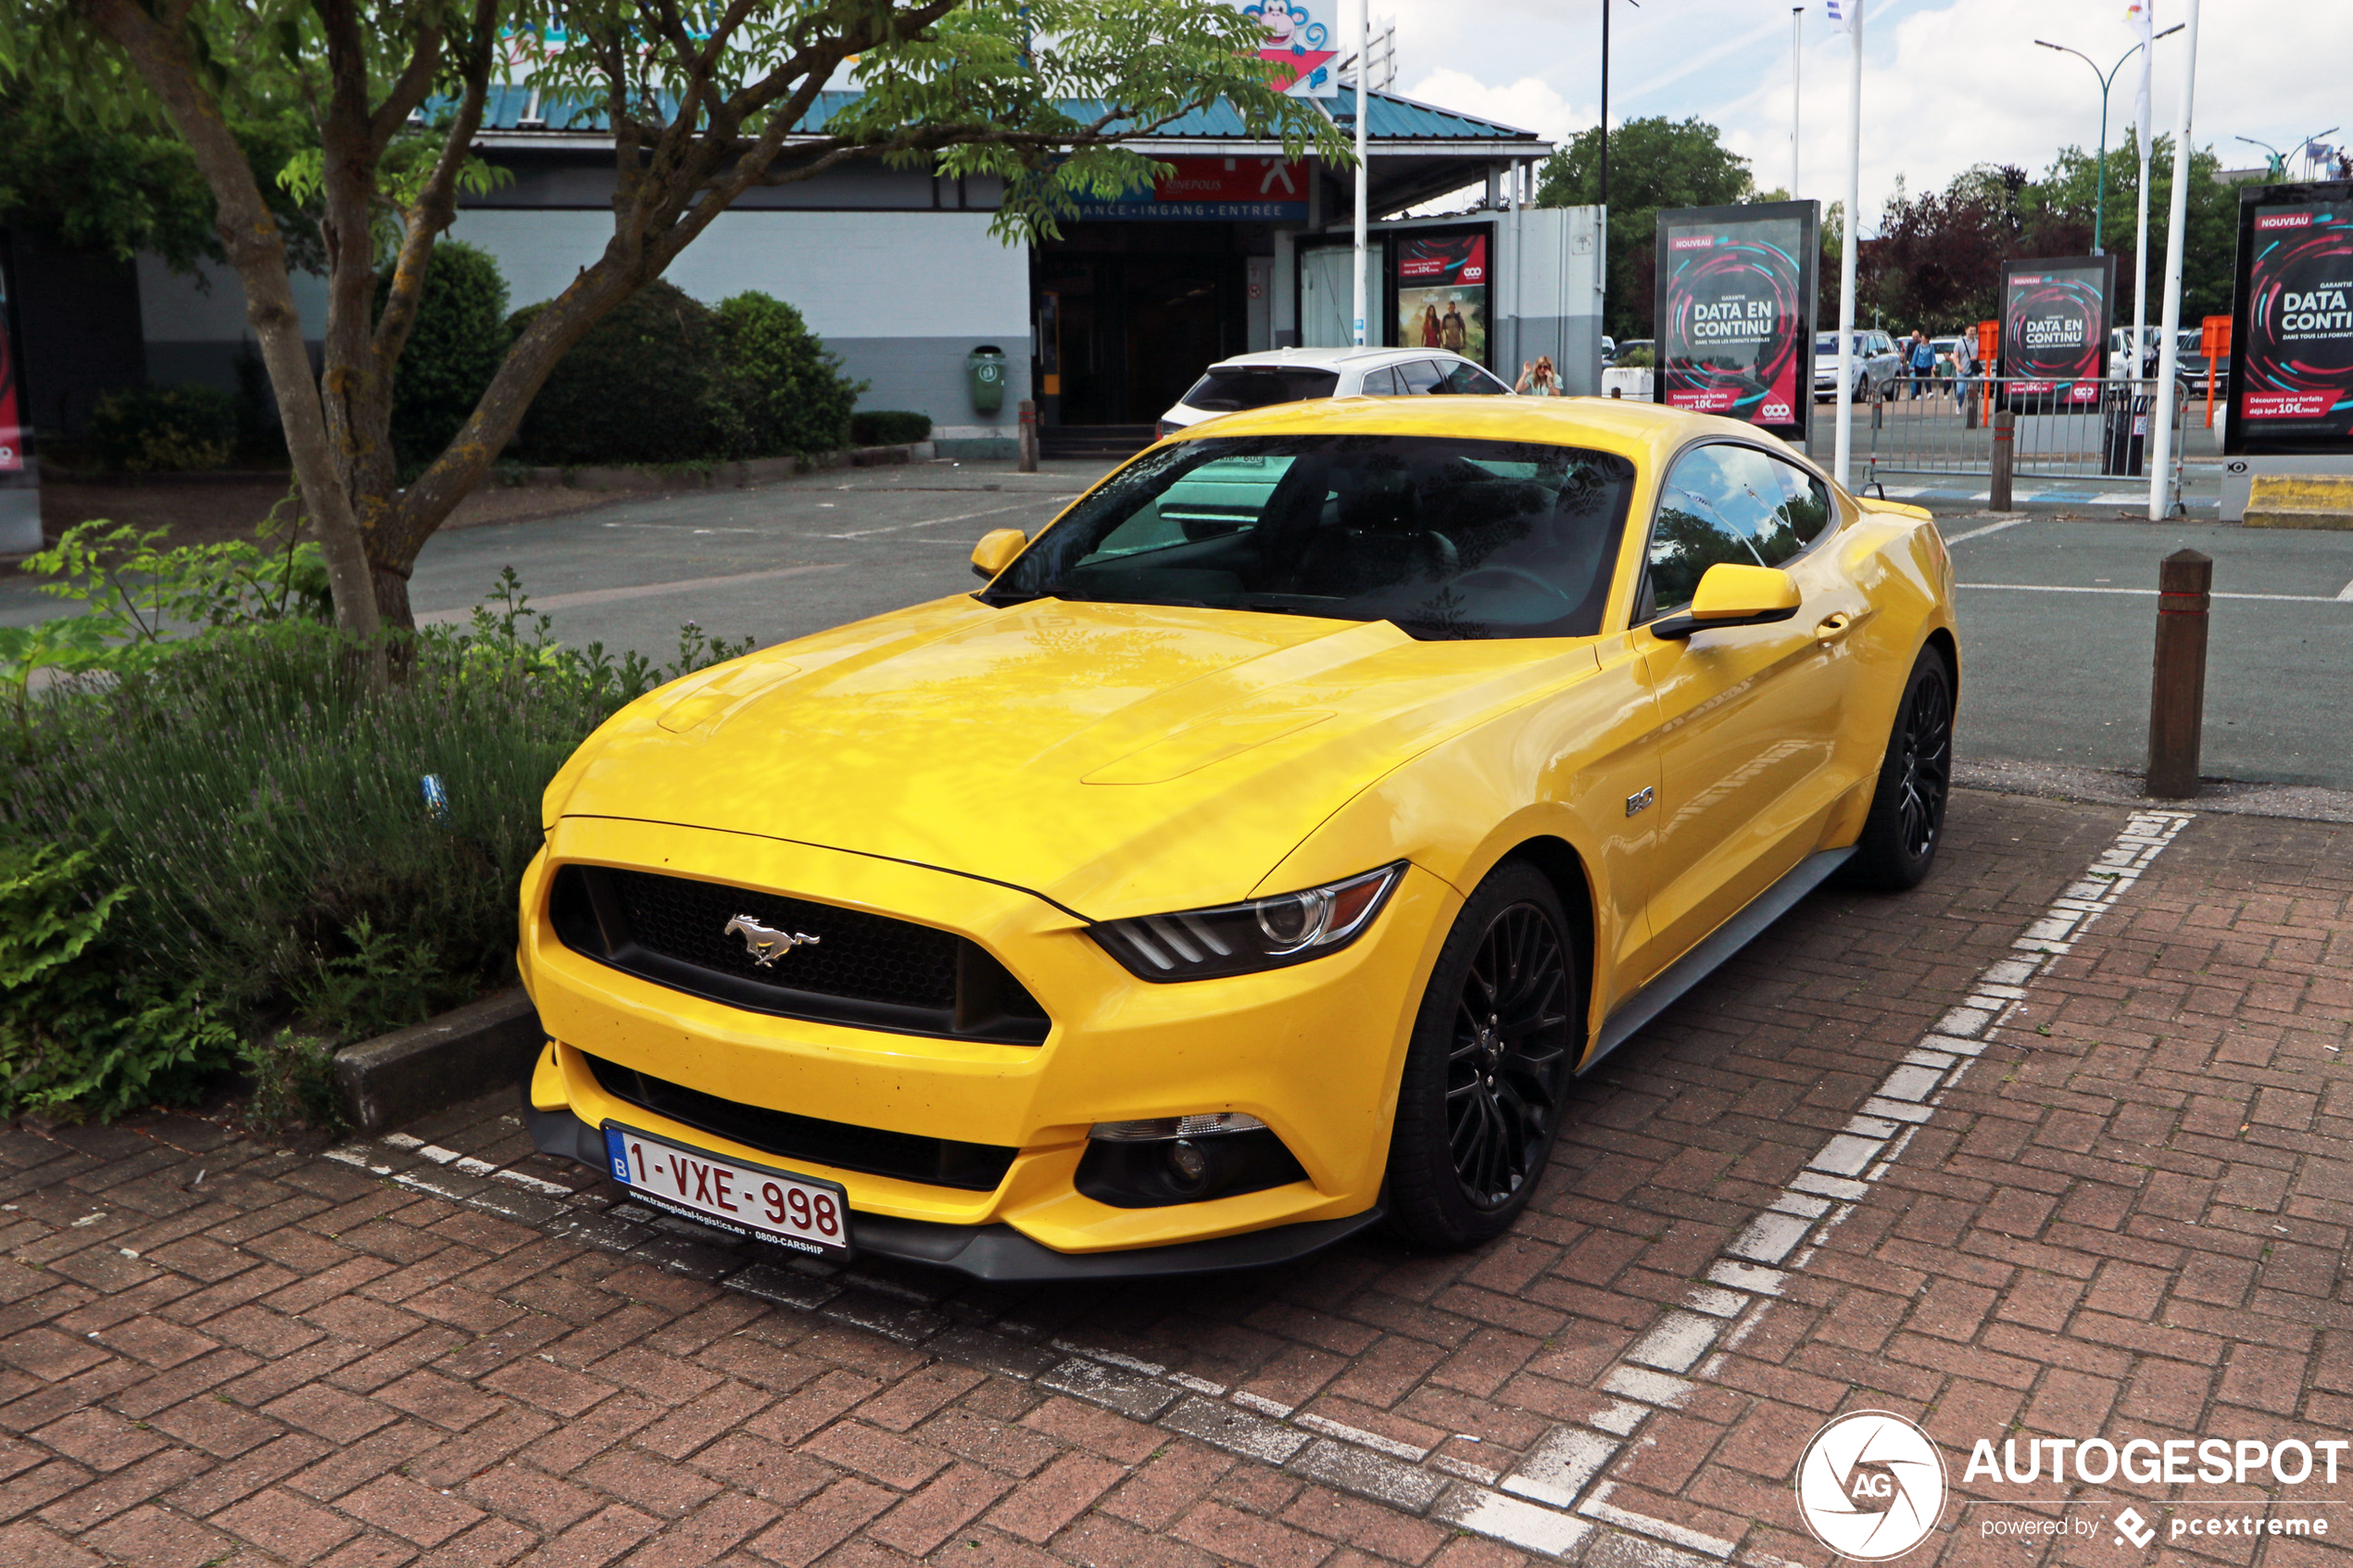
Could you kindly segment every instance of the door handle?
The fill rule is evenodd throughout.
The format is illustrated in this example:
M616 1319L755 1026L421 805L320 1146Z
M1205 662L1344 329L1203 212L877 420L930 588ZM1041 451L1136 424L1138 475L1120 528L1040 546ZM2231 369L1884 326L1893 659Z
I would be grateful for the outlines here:
M1816 641L1826 644L1835 642L1858 624L1858 618L1850 612L1840 611L1824 618L1814 630Z

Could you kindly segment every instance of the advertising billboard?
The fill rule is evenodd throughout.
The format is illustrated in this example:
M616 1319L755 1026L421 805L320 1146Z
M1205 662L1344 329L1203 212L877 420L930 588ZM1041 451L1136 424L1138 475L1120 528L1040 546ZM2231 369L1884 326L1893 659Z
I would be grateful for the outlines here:
M1490 364L1490 233L1484 227L1475 231L1401 232L1391 239L1394 346L1444 348L1483 364Z
M2004 263L2000 374L2008 378L2004 395L2010 403L2043 410L2098 408L2114 303L2116 257L2106 256L2012 261Z
M2225 453L2334 453L2353 450L2353 183L2336 182L2252 188L2242 193Z
M1267 33L1259 56L1277 69L1274 85L1290 96L1336 99L1340 91L1335 64L1339 52L1332 26L1338 0L1246 0L1239 7L1257 19Z
M1804 441L1811 416L1819 207L1811 201L1662 211L1657 219L1655 317L1658 372L1654 379L1654 399L1671 406L1741 419L1790 440Z
M5 269L0 269L0 475L20 475L25 471L29 433L23 423L22 411L26 408L13 332L12 313Z

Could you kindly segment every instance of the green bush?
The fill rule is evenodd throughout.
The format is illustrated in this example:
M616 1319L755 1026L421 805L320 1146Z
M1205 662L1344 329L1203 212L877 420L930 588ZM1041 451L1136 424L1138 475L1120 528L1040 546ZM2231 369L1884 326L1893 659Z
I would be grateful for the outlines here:
M396 370L393 394L392 436L396 456L405 472L432 461L455 437L497 371L510 341L504 324L508 312L508 286L494 257L477 247L446 239L434 246L426 271L413 326ZM392 281L387 274L379 286L376 308L381 312Z
M862 446L912 444L929 439L933 423L928 416L919 412L897 410L865 410L852 414L849 424L851 445Z
M728 457L746 458L817 454L839 449L849 437L852 407L862 386L844 377L839 358L826 349L793 306L754 291L724 300L713 315L721 372L714 386L715 414Z
M1655 353L1654 348L1645 346L1632 348L1622 353L1614 360L1612 369L1655 368Z
M172 945L128 913L129 887L107 881L94 849L64 850L54 845L13 836L0 840L0 1114L80 1110L105 1117L157 1100L180 1100L233 1059L237 1036L219 1009L184 975Z
M625 301L587 333L558 364L523 419L513 452L523 462L564 466L689 462L724 455L724 434L713 410L719 375L712 312L670 282L657 280ZM544 305L518 311L508 325L517 337Z
M88 439L93 455L105 469L124 472L199 471L224 469L237 447L240 422L235 399L215 389L193 383L175 385L127 389L100 397L92 413Z

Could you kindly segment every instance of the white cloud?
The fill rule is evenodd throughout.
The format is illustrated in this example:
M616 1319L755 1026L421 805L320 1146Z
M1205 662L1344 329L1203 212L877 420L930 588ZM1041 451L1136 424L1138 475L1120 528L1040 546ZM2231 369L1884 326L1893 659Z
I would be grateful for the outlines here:
M2084 51L2107 67L2132 45L2121 3L2057 6L2050 0L1869 0L1863 89L1862 210L1876 216L1901 173L1912 191L1939 188L1973 163L2011 163L2039 174L2066 144L2092 149L2099 136L2099 89L2083 62L2034 45L2038 35ZM1791 49L1787 10L1745 0L1650 0L1640 8L1619 4L1613 13L1611 118L1697 116L1717 125L1767 189L1790 183ZM1399 23L1400 79L1409 95L1561 137L1595 121L1599 87L1598 7L1496 0L1474 10L1452 0L1387 0ZM2233 0L2204 6L2192 141L2237 166L2260 162L2261 153L2233 138L2244 133L2281 146L2342 122L2332 142L2353 142L2353 107L2344 90L2345 62L2353 61L2353 5L2296 0ZM1800 195L1831 201L1843 194L1847 130L1848 44L1822 23L1820 0L1806 0ZM2171 132L2179 98L2185 34L2158 43L2153 114L2160 132ZM2120 145L2133 113L2133 68L2126 68L2110 94L2108 140ZM2156 0L2160 29L2184 19L2184 0Z

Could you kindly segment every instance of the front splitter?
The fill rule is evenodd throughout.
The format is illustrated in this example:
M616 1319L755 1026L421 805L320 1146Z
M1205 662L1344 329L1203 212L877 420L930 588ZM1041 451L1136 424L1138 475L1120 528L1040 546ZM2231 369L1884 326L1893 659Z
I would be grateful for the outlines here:
M1303 1258L1382 1222L1386 1205L1378 1202L1363 1213L1338 1219L1297 1223L1208 1240L1106 1252L1065 1253L1045 1247L1005 1223L962 1225L881 1216L854 1210L854 1244L860 1251L950 1270L985 1282L1009 1284L1120 1280L1191 1276L1277 1265ZM542 1110L524 1106L525 1124L539 1150L606 1172L607 1160L603 1134L567 1110Z

